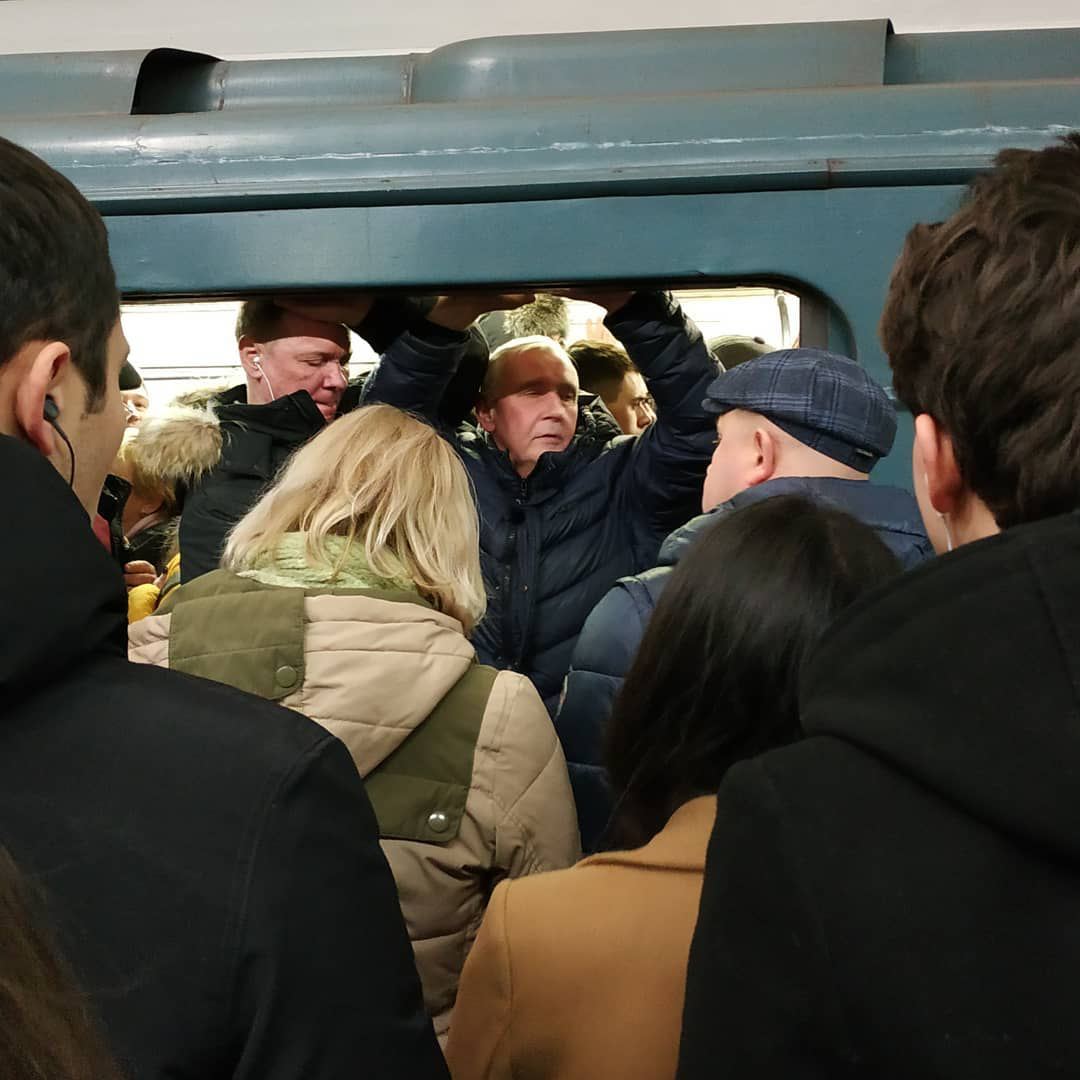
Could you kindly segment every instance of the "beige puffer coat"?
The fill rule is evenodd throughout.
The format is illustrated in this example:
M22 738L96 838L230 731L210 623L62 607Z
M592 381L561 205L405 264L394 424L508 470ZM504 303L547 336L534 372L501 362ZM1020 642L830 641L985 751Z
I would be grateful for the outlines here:
M445 1041L461 969L480 925L488 897L498 880L570 866L579 856L579 835L564 757L551 722L537 692L524 676L504 671L496 676L480 726L473 759L472 778L457 836L446 844L384 839L383 846L394 875L426 998L440 1041ZM296 689L278 700L326 726L348 746L362 776L376 768L420 725L474 662L474 651L457 620L434 610L418 599L390 600L371 595L313 595L310 589L304 601L303 677ZM148 617L130 627L130 659L168 667L171 613Z

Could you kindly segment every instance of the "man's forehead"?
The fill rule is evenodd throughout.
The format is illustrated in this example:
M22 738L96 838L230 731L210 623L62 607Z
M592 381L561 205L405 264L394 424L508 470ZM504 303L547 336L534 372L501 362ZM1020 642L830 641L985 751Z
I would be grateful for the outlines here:
M530 385L558 387L569 385L577 389L578 381L576 371L571 362L554 349L537 347L518 351L502 358L498 375L499 388L508 393Z

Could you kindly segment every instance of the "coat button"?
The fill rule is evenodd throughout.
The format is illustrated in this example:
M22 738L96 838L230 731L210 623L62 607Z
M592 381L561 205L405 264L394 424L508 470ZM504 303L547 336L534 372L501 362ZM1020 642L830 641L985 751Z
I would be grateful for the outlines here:
M275 680L282 688L289 688L295 685L298 679L298 673L295 668L289 665L282 665L275 671Z
M437 833L442 833L446 831L449 826L449 820L446 814L439 811L434 811L428 817L427 822L431 830Z

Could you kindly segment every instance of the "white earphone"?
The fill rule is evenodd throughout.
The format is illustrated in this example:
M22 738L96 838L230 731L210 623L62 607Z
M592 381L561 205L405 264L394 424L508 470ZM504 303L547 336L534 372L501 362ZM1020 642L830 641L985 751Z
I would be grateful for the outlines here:
M262 365L260 358L256 355L253 360L253 364L257 367L265 380L270 394L271 401L277 400L273 389L272 384Z

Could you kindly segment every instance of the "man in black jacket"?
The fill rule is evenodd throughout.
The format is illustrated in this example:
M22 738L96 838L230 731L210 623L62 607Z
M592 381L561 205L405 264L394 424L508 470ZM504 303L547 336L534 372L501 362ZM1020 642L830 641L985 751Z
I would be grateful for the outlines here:
M255 504L296 449L318 433L339 414L356 407L364 382L347 383L345 371L350 355L348 329L338 318L311 317L312 302L288 297L262 298L244 302L236 324L237 346L247 381L218 395L202 414L188 412L173 418L185 427L210 429L196 436L199 445L216 444L215 460L200 465L206 472L185 499L179 532L182 580L190 581L217 568L229 532ZM393 344L406 357L413 350L439 349L446 331L440 321L448 307L444 298L364 298L345 313L356 332L379 351ZM487 346L476 331L466 337L459 376L445 389L438 417L452 427L472 409L476 386L487 363ZM450 305L450 324L458 326L457 310Z
M853 609L827 636L805 672L800 696L803 742L732 768L721 787L688 977L680 1078L853 1078L1030 1079L1080 1075L1080 1040L1072 991L1080 961L1080 456L1080 133L1058 146L999 154L997 170L977 181L965 205L945 223L913 229L894 272L881 328L898 395L915 416L914 480L922 516L941 555Z
M205 421L216 426L221 447L220 458L185 500L179 533L182 580L188 581L217 568L228 532L251 508L293 452L335 418L346 387L350 345L347 327L339 323L319 320L279 307L269 298L257 298L243 303L236 325L237 348L247 381L218 396Z
M0 605L0 840L47 894L54 926L126 1075L139 1078L287 1080L371 1075L388 1078L447 1075L426 1016L390 873L378 845L373 814L349 754L335 738L298 714L201 680L126 661L126 606L120 571L91 533L89 520L125 425L118 373L127 353L103 222L71 184L29 153L0 138L0 465L8 498L2 544L3 596Z

